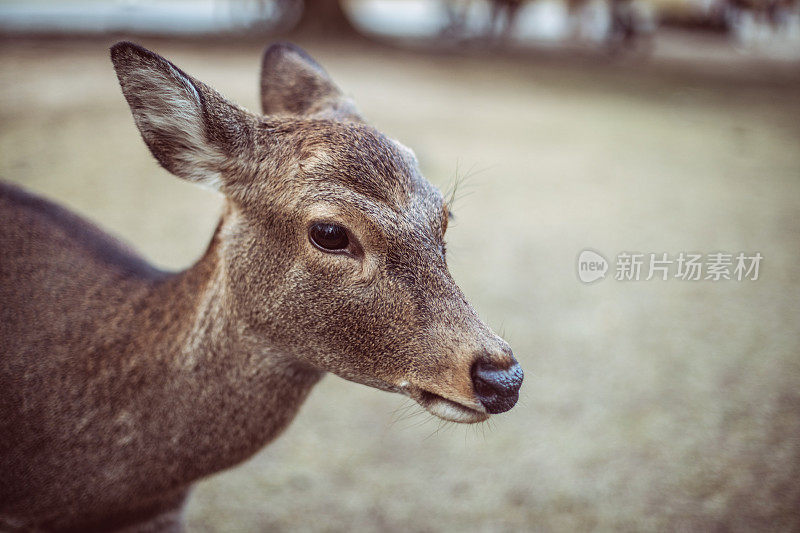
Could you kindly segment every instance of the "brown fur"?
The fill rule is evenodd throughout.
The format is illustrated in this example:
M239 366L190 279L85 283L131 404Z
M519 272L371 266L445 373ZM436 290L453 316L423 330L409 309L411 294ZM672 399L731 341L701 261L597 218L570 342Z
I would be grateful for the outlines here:
M241 109L156 54L127 42L112 47L112 60L141 134L156 159L175 175L218 189L226 195L226 209L206 253L192 268L180 273L160 272L94 226L59 207L8 185L0 185L0 468L0 529L163 530L180 529L180 508L193 481L246 459L277 436L290 422L311 388L327 370L350 380L410 396L439 416L472 423L489 417L473 391L470 369L478 358L506 368L515 363L508 346L481 322L448 273L444 253L445 208L440 193L420 175L412 152L366 125L319 65L292 45L277 45L266 51L262 76L263 117ZM318 221L342 224L359 243L355 254L326 254L309 243L308 226Z

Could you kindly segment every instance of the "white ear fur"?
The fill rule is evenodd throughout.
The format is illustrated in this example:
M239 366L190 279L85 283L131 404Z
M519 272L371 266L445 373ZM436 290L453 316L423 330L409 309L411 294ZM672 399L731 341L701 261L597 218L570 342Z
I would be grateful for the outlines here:
M195 81L166 59L132 43L119 43L111 49L112 59L124 94L130 106L136 124L152 154L166 169L180 177L218 191L223 183L221 174L226 155L222 147L210 140L208 133L209 124L204 108L204 100Z

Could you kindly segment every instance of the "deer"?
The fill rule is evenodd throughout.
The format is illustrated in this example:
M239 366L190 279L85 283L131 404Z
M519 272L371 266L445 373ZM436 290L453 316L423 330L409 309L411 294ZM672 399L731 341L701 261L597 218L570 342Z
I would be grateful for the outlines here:
M356 383L409 397L436 418L459 423L478 423L515 406L524 375L508 344L482 321L448 272L444 235L452 213L441 192L423 177L413 151L367 124L354 105L319 64L298 46L281 42L267 48L262 58L260 114L245 110L154 52L127 41L110 47L111 61L141 137L158 163L175 176L223 194L221 218L202 257L187 269L172 273L154 267L125 244L65 208L7 183L0 187L0 530L47 531L181 531L183 507L194 481L246 461L285 430L314 385L328 372Z

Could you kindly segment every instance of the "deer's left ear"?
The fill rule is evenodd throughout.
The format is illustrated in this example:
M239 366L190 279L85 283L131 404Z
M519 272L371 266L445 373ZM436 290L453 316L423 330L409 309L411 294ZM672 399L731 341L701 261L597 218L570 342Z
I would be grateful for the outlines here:
M352 100L346 97L323 68L302 49L289 43L276 43L266 49L262 61L261 84L261 94L262 112L267 115L316 116L341 120L363 121Z
M222 188L226 178L237 172L237 167L253 154L256 117L228 101L214 90L191 77L163 57L130 42L119 42L111 48L111 57L124 95L130 107L139 131L152 154L165 169L180 177L218 190Z

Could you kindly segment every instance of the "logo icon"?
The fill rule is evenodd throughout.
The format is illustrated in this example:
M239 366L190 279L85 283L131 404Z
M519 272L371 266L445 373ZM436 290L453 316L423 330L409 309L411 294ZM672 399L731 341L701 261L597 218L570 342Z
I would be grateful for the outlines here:
M586 249L580 252L577 261L577 271L579 279L583 282L588 284L604 278L609 266L608 261L600 254L592 250Z

